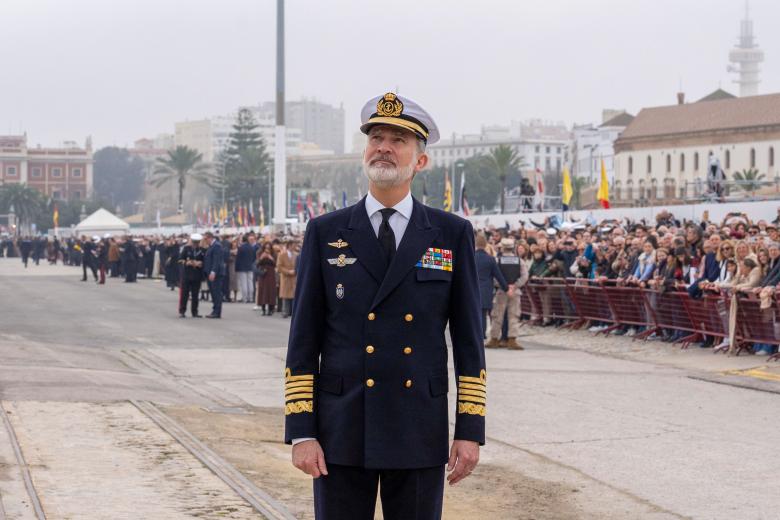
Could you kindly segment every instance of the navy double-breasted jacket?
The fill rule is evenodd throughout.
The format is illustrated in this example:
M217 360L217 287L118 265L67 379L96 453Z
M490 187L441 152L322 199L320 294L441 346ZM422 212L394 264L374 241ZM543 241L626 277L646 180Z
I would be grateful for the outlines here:
M301 254L285 371L285 443L297 438L315 437L321 443L328 463L382 469L422 468L442 465L448 460L448 351L445 340L445 329L449 321L457 388L454 438L485 443L486 377L480 310L480 297L475 262L472 224L458 216L427 207L414 199L412 215L393 259L388 267L366 211L364 199L355 205L311 220L308 225ZM452 256L451 270L422 267L421 262L425 253Z

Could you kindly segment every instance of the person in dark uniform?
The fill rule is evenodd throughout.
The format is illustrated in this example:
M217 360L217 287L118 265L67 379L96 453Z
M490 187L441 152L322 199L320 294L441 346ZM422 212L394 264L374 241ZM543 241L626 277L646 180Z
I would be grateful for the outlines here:
M502 289L496 292L493 308L491 312L491 323L490 338L485 348L508 348L512 350L525 350L517 341L520 324L519 316L521 288L525 285L528 279L528 269L516 253L515 239L503 238L500 243L500 254L497 260L498 267L508 285L508 289ZM506 327L506 339L501 338Z
M21 258L25 268L29 267L28 266L29 258L33 249L33 244L31 239L27 236L20 238L18 247L19 247Z
M191 313L193 317L199 318L202 316L198 313L199 293L204 271L205 250L200 246L200 242L203 238L201 234L193 233L190 238L190 242L183 247L178 257L178 263L181 267L181 276L179 286L180 293L179 304L179 317L183 319L186 315L187 302L191 297Z
M125 241L122 253L123 264L125 269L125 283L134 283L137 281L137 277L139 262L139 250L135 242L131 236L128 236Z
M204 234L208 244L208 248L204 257L204 272L207 277L210 294L212 301L212 312L206 316L208 318L217 319L221 318L223 281L227 270L224 258L224 253L222 245L219 239L212 232L208 231Z
M482 322L483 338L486 337L487 318L492 309L493 303L494 281L498 283L502 291L508 291L508 285L494 258L486 250L487 244L487 240L483 234L476 236L476 250L475 257L479 282L482 314Z
M180 247L175 237L171 237L166 242L160 253L164 258L163 263L165 267L165 278L167 286L171 291L174 290L179 283L180 259Z
M458 216L424 206L410 195L412 177L429 163L425 145L438 141L438 131L431 117L415 102L389 93L369 101L361 113L362 131L369 135L363 159L370 192L356 205L315 218L308 223L301 253L285 370L285 442L292 445L292 463L314 478L314 507L317 520L373 520L378 487L381 491L382 513L387 520L431 520L441 518L446 463L451 485L468 476L478 462L480 445L485 441L486 374L480 315L480 303L472 224ZM447 345L444 331L449 321L457 387L454 439L449 449Z
M40 264L40 259L44 256L46 247L46 239L42 237L35 237L33 240L33 248L32 257L34 262L36 266Z
M81 281L87 282L87 269L89 268L92 273L93 277L96 282L98 281L97 272L95 265L96 260L95 251L95 241L90 241L86 236L82 236L80 241L81 257L82 270L83 274Z

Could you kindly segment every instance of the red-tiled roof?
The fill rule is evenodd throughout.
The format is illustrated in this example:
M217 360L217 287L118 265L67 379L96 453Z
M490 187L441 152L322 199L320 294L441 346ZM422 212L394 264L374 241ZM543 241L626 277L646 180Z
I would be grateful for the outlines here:
M701 133L711 131L735 129L750 127L780 125L780 94L770 94L766 95L723 99L677 105L648 108L642 109L621 135L620 140L678 134Z

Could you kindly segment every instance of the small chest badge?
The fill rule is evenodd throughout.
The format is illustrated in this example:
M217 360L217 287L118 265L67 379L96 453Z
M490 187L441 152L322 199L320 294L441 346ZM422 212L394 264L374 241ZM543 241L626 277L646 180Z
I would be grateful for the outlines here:
M348 247L350 245L345 241L344 241L340 238L335 242L329 242L328 245L335 248L340 249L344 247Z
M341 283L336 286L336 296L339 300L343 299L344 295L344 287Z
M345 254L341 254L336 258L331 258L327 259L330 265L334 265L340 268L342 268L348 265L351 265L355 263L357 259L355 258L347 258Z

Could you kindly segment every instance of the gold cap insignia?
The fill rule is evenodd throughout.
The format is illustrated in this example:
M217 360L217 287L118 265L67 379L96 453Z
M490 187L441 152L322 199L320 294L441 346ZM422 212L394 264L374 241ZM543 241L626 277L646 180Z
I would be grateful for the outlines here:
M398 117L403 111L404 106L400 99L393 93L387 93L377 102L377 115L385 117Z

